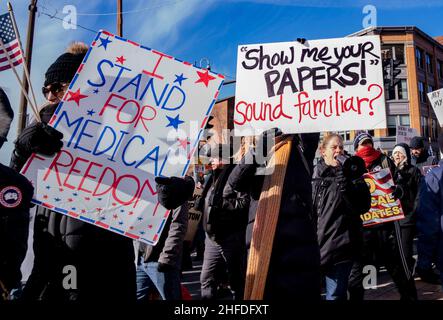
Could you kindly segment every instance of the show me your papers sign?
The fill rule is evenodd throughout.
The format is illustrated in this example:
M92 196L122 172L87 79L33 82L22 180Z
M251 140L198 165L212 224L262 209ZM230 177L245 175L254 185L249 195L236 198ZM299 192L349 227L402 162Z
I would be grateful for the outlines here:
M236 86L236 97L234 117L235 135L255 135L274 127L278 127L285 133L294 133L386 128L386 120L380 40L379 36L365 36L307 41L303 44L295 42L243 45L238 46Z
M181 176L185 174L223 82L223 77L152 49L114 35L103 30L96 37L50 122L52 126L64 134L64 146L58 154L50 158L34 154L21 172L33 182L35 189L34 202L56 211L137 240L152 244L157 242L169 212L157 202L154 177L159 176Z

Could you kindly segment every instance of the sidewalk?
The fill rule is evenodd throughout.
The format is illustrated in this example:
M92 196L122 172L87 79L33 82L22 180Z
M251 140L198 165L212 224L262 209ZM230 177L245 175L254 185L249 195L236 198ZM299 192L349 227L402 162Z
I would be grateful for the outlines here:
M365 295L365 300L399 300L400 297L392 280L386 270L381 270L378 279L378 285L373 289L366 290ZM201 270L202 262L201 260L196 260L193 256L193 270L183 271L183 280L182 284L188 288L193 300L200 300L200 283L199 279ZM443 293L440 285L432 285L419 280L421 278L415 278L415 282L419 300L443 300Z

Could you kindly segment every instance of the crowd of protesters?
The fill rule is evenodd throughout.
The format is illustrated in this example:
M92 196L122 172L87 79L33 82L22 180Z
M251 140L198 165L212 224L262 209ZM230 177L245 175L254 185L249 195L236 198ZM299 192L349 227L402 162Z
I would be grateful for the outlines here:
M273 299L321 300L323 291L326 300L363 300L365 291L363 283L365 265L385 267L392 278L403 300L418 300L414 276L419 276L424 281L443 284L443 242L441 222L443 211L443 168L436 157L428 155L422 137L415 137L409 145L402 143L395 145L391 158L375 148L373 138L366 132L358 134L354 141L355 154L351 156L344 151L342 136L333 133L326 135L319 142L319 133L285 135L278 129L271 129L252 139L244 138L241 150L234 155L229 145L215 144L207 152L210 166L201 194L193 209L202 212L202 225L205 235L201 281L201 299L217 299L219 290L229 288L235 301L247 298L248 263L257 252L253 237L259 217L263 214L277 214L278 218L272 240L272 248L263 285L263 297ZM16 139L10 168L0 164L0 180L1 196L15 191L20 197L9 196L0 202L0 290L3 300L16 298L25 301L87 301L108 300L143 301L152 299L152 290L157 290L159 298L166 300L184 299L188 295L181 285L183 244L188 224L189 199L193 196L195 183L192 177L156 177L158 200L167 209L171 210L158 244L154 246L143 244L37 205L33 237L34 260L31 274L22 290L20 267L26 252L33 187L19 172L31 154L36 152L50 157L61 150L63 135L47 124L66 91L88 48L83 43L74 43L47 69L43 90L47 103L40 111L42 122L32 122ZM405 218L364 228L360 216L371 208L371 195L362 174L388 168L396 185L392 196L401 202ZM10 103L4 92L0 89L0 146L5 141L13 115ZM66 265L74 266L78 274L78 283L67 290L63 285L64 269ZM272 159L283 159L284 168L272 171ZM417 237L418 260L414 260L414 241ZM321 156L314 168L314 160L317 150ZM443 152L443 135L437 140ZM422 168L433 166L427 173ZM271 197L271 190L280 190Z

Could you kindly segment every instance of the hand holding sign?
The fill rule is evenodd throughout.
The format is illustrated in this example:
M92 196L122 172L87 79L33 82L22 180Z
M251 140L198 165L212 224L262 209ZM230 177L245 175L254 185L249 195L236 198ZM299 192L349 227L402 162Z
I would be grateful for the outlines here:
M195 186L194 180L191 177L187 176L185 178L173 177L168 178L164 177L156 177L155 181L157 185L158 200L162 206L163 206L167 209L175 209L183 204L187 200L191 198L193 194Z
M234 122L237 135L255 135L267 129L278 126L285 133L295 133L376 128L386 128L382 67L379 62L381 53L379 36L366 36L310 41L303 45L298 42L292 42L239 46L237 66L236 99Z
M223 77L147 47L102 31L97 35L69 87L62 101L50 121L50 125L64 135L64 147L53 159L34 154L22 171L37 187L34 202L56 211L149 244L156 244L170 209L180 205L188 195L189 180L177 177L184 176L216 100L223 81ZM160 199L157 198L155 177L176 177L158 180L160 187Z

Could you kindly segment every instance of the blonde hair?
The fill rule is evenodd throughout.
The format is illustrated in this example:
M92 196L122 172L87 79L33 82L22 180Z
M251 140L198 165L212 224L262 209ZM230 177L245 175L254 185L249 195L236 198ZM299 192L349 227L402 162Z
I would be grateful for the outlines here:
M85 43L78 41L74 41L67 47L66 52L69 53L76 55L85 54L86 54L89 48Z
M343 144L343 137L340 135L336 133L331 133L329 134L324 136L321 142L320 141L319 149L320 151L325 149L328 143L334 138L338 138L341 144Z
M238 162L252 149L255 147L255 137L253 136L243 136L242 138L241 136L241 141L239 150L233 155L233 159Z

